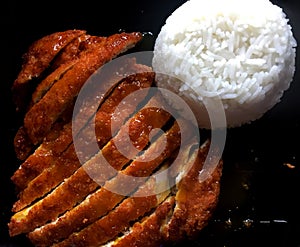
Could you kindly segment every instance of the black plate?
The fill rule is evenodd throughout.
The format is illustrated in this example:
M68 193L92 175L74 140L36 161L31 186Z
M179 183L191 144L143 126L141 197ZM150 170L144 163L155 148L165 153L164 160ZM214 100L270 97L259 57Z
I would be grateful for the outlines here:
M281 246L287 247L300 246L300 205L299 201L300 181L300 153L299 149L300 131L300 74L297 70L290 88L284 94L282 101L260 119L251 124L238 128L228 130L227 140L224 152L224 171L221 186L221 193L218 207L210 223L199 235L197 241L185 243L194 246ZM85 29L89 34L106 35L114 33L120 30L148 32L152 33L144 44L144 48L149 50L153 48L154 39L168 15L185 1L181 0L159 0L145 1L132 0L119 2L113 1L106 1L106 7L103 1L94 2L90 1L64 3L60 1L36 2L22 1L18 3L14 1L7 1L1 9L2 26L1 31L1 91L1 119L0 137L1 145L0 228L0 246L31 246L24 236L12 238L8 236L7 224L11 216L10 210L16 198L14 187L9 179L18 165L13 148L13 138L20 121L11 102L10 87L20 68L21 57L31 43L42 36L58 31L69 29ZM300 8L295 0L276 0L272 2L283 8L288 17L293 28L295 38L300 42ZM287 167L287 163L293 165L294 169ZM300 61L297 55L297 69Z

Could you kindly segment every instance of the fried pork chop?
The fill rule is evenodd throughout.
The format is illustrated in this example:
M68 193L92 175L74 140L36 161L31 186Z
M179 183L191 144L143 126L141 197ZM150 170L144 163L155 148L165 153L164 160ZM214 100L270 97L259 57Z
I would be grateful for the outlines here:
M80 102L82 113L77 120L79 124L75 126L72 117L74 105L78 95L85 82L102 66L139 43L144 36L139 32L114 34L108 37L88 35L84 30L71 30L52 34L41 39L34 43L24 57L24 64L12 87L14 98L18 98L20 88L34 83L33 91L26 90L31 97L25 106L16 101L17 109L24 109L24 123L17 132L15 138L15 152L21 163L11 178L18 190L18 199L12 207L13 214L9 223L9 232L12 237L24 233L35 246L160 246L195 237L207 224L217 204L220 191L220 182L222 171L222 160L218 161L216 168L209 178L200 183L199 174L206 160L210 145L209 139L199 146L190 121L181 116L174 117L170 112L170 108L161 92L150 90L155 87L155 74L149 66L140 64L133 58L127 59L125 64L110 75L105 77L105 81L97 84L87 102ZM138 91L143 92L119 111L117 107L127 96ZM96 102L99 107L95 110L89 105ZM111 129L112 120L118 128ZM158 179L155 174L166 174ZM128 145L128 135L133 145ZM95 137L97 145L92 145ZM157 129L164 130L153 133ZM126 150L126 156L121 150Z

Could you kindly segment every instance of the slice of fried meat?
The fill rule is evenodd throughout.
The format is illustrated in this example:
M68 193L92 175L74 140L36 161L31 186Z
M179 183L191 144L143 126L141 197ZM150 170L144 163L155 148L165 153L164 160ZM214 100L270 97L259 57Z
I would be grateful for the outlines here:
M17 188L18 191L21 191L25 189L30 181L31 181L36 177L44 170L50 167L53 163L67 148L72 142L72 132L71 121L60 128L60 126L57 128L54 127L49 136L49 137L44 140L42 144L37 147L34 151L19 167L14 173L11 178L11 179ZM13 212L17 210L16 208L13 208Z
M123 175L134 177L145 177L150 176L153 172L157 168L172 156L179 147L181 142L180 133L180 129L176 122L166 133L158 138L138 159L133 161L121 172L120 176L116 175L110 182L107 177L111 177L110 170L106 171L107 169L104 164L103 168L97 164L86 164L77 171L78 174L74 174L66 183L70 182L68 186L75 186L80 183L84 189L89 186L91 182L84 185L82 181L87 181L90 177L94 178L93 183L100 185L105 183L105 188L101 188L97 193L101 196L101 189L106 192L106 189L114 188L114 190L122 191L125 194L131 193L139 187L142 186L145 180L143 179L132 184L124 179ZM74 214L71 209L70 213L67 213L57 221L48 224L36 230L29 234L29 238L37 245L44 244L49 245L68 237L72 232L84 227L87 224L91 223L96 220L92 218L80 219L78 214ZM88 211L95 209L101 205L107 203L105 198L99 196L95 202L89 206L82 207L81 211ZM86 234L90 234L94 231L86 230L85 232L79 233L72 237L73 240L66 241L66 243L76 244L74 237L80 242L81 236L86 236ZM116 202L110 201L107 207L113 208L117 203L125 198L125 196L120 195L120 198L116 197ZM72 178L79 177L79 173L82 177L74 182ZM136 192L136 197L143 192ZM126 186L117 187L125 183ZM187 140L192 136L186 136ZM72 221L72 227L68 226ZM121 222L125 219L119 218ZM165 139L167 139L167 143L165 143ZM150 161L144 161L148 159ZM79 205L79 210L81 206ZM89 215L85 213L84 215Z
M101 155L96 156L92 159L96 159L99 157L101 163L102 154L112 167L119 170L131 160L121 154L117 147L122 147L126 150L129 157L134 157L149 143L148 136L151 130L155 128L160 128L170 119L170 114L162 109L147 106L147 105L139 111L124 125L121 128L117 135L106 144L101 151ZM39 201L35 204L13 215L9 224L10 232L11 236L30 231L36 227L40 226L50 220L54 220L60 213L60 204L52 201L43 206L44 199ZM29 188L33 194L40 193L40 191L49 191L75 172L81 165L78 161L77 155L74 149L74 145L69 148L59 159L50 169L48 169L31 182L35 185ZM150 99L148 104L152 105L160 106L159 98L154 97ZM134 144L134 148L127 148L130 147L126 141L128 134L128 127L131 140ZM91 202L97 203L95 206L99 209L97 201L98 197L95 196L96 201L89 200ZM88 213L91 208L88 202ZM29 192L26 196L31 197ZM97 210L92 212L94 213L98 211ZM109 193L105 191L104 194Z
M216 168L208 179L202 182L199 179L199 172L207 157L209 143L206 142L200 149L195 149L190 158L193 162L191 168L177 185L174 194L169 196L162 204L158 206L154 212L140 220L134 223L132 227L127 231L123 232L123 235L102 246L126 247L131 246L143 246L156 247L165 244L166 246L173 245L187 239L192 239L208 224L208 220L211 216L215 208L218 201L218 196L220 192L220 180L222 172L222 161L219 162ZM186 166L183 162L181 166Z
M199 232L207 225L217 205L220 192L220 181L222 174L223 161L215 158L217 157L208 157L210 145L209 139L201 146L200 150L196 149L191 155L191 161L195 156L195 161L185 175L179 174L182 178L180 182L176 185L177 191L175 199L176 203L172 216L168 220L161 229L162 234L167 242L172 243L179 242L186 238L192 239L196 237ZM199 171L203 169L204 162L209 162L209 165L215 168L208 178L204 181L199 181ZM184 169L182 165L182 169L179 169L180 172Z
M69 43L74 39L86 32L83 30L66 30L68 31L57 32L43 37L32 44L29 49L27 53L24 54L23 59L23 64L21 70L13 84L12 89L14 103L15 101L17 112L26 107L24 102L28 93L28 84L31 80L40 76L49 66L51 62L58 53Z
M53 123L57 120L60 115L70 104L78 94L82 86L86 81L98 68L118 55L132 47L141 40L142 35L139 33L119 33L121 34L116 34L109 37L99 44L99 46L91 51L81 54L80 62L75 64L71 69L67 71L63 77L55 83L39 102L32 106L32 107L26 114L24 120L24 126L31 141L35 145L41 142L50 129Z
M120 237L104 246L123 247L138 247L136 246L154 247L161 246L164 240L161 234L161 228L163 224L167 219L172 212L175 203L174 196L169 196L166 200L161 203L150 216L144 218L140 221L135 223L129 230L129 231L124 234L124 236Z
M31 106L38 102L45 94L54 84L56 82L69 70L80 60L81 54L83 52L87 52L96 48L103 42L105 42L106 37L97 36L93 36L85 34L78 37L71 42L63 48L60 52L54 59L53 63L49 69L48 75L39 83L33 93L30 106Z
M36 42L27 52L22 69L12 88L15 97L23 86L35 85L30 93L31 103L26 109L23 124L14 138L16 154L22 163L11 178L18 190L18 199L12 207L13 214L8 225L8 230L11 237L24 233L35 247L51 246L60 247L79 246L90 247L95 246L112 247L145 246L154 247L179 243L189 238L193 240L208 223L218 203L223 164L218 152L208 139L201 144L198 135L199 128L193 124L191 120L156 84L154 72L151 67L137 63L138 58L125 58L119 55L125 52L142 40L143 35L139 32L113 34L107 37L88 35L85 31L72 30L50 35ZM58 41L57 50L53 47Z
M90 35L86 35L84 31L84 33L71 41L65 46L60 49L58 53L52 54L56 56L54 56L51 62L47 67L46 72L43 73L43 77L40 76L40 82L37 82L37 85L35 89L32 89L33 92L29 104L26 108L28 110L43 97L46 93L53 85L57 81L70 69L79 61L79 54L84 51L94 48L94 43L98 43L105 38L102 37L93 38L91 42ZM34 147L23 125L17 133L14 140L15 153L16 153L18 159L25 160L31 152ZM35 54L43 53L42 49L42 45L38 45L36 48ZM36 64L39 60L43 58L38 56L37 57ZM41 39L39 42L43 43L45 39ZM81 45L83 43L86 45Z
M80 149L85 149L85 154L90 153L91 156L97 151L90 143L95 134L94 133L96 130L97 141L100 148L108 141L111 136L110 125L111 117L114 116L114 120L118 122L119 127L123 124L121 117L127 114L127 118L135 110L134 106L128 104L122 115L113 114L115 109L122 99L135 90L150 87L152 84L154 79L154 75L150 73L151 69L145 65L136 64L135 59L131 59L126 61L123 68L118 70L105 81L106 86L104 95L96 95L97 102L100 106L95 118L95 122L87 124L81 131L77 137L78 143L82 143ZM38 175L45 169L49 168L68 147L73 142L72 131L72 125L69 121L62 129L58 131L52 129L48 136L43 142L21 165L17 171L13 174L12 179L13 181L19 189L24 189L30 181ZM86 123L94 111L95 110L86 109L82 107L87 114L85 114L85 119L82 119L82 126ZM131 74L131 78L127 76ZM112 89L115 92L111 93Z
M18 179L24 181L24 178L19 176L27 172L32 175L34 169L37 174L40 170L40 174L30 181L28 185L19 195L19 200L13 205L13 211L16 212L27 206L32 202L47 193L80 166L84 159L88 160L101 148L108 142L115 133L111 133L110 124L112 117L121 126L126 119L136 110L137 104L145 99L140 94L140 98L136 97L134 105L127 104L125 111L115 113L114 110L122 100L131 93L139 89L146 89L150 87L154 80L154 76L153 72L142 72L126 77L114 88L112 93L106 99L100 107L95 118L95 122L91 121L76 137L78 150L84 150L83 154L79 151L76 152L72 143L72 137L71 124L68 124L66 128L67 133L63 132L62 134L67 134L67 137L61 135L53 142L46 147L50 154L42 157L38 156L41 152L48 153L41 148L38 153L29 157L25 162L21 169L18 169L18 173L14 176L14 180ZM136 72L146 70L146 68L138 66L134 66ZM98 147L90 144L96 135ZM61 146L66 146L65 152L53 152L59 148L62 150ZM78 157L83 156L83 159L78 160ZM66 139L68 142L63 143ZM42 147L46 145L41 144Z
M113 239L123 232L130 228L131 223L139 219L152 210L153 210L166 199L170 192L169 190L160 193L156 193L154 183L151 178L135 193L137 194L127 198L121 202L118 206L96 222L88 226L79 232L75 232L67 239L62 242L52 245L56 247L81 246L100 246ZM34 242L32 238L34 232L29 234L29 237L35 245L39 246L41 244L43 245L45 242L38 243ZM147 195L149 196L139 196L138 194Z

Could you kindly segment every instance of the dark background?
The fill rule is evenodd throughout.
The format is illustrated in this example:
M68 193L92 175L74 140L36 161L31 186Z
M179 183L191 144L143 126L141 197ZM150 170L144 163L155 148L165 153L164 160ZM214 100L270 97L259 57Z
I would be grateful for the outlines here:
M228 130L227 140L224 152L224 169L221 186L221 193L218 207L210 223L199 235L198 240L185 242L185 246L257 246L300 247L300 205L299 201L300 189L300 133L300 73L296 68L296 73L290 88L286 91L281 102L268 112L260 119L248 125ZM79 2L53 1L34 2L30 1L11 1L0 4L1 32L1 58L0 106L1 112L0 145L0 246L31 246L24 236L12 238L8 236L7 224L11 216L10 210L16 198L14 187L9 179L18 165L13 148L13 137L20 123L11 100L10 88L21 66L21 56L32 42L50 33L70 29L85 29L89 34L102 35L108 35L122 30L148 32L153 33L144 45L144 49L152 49L154 39L168 15L185 1L181 0L160 0L144 1L131 0L119 2L113 1L83 1ZM300 8L296 0L275 0L271 2L281 6L290 20L296 40L300 43ZM294 169L288 168L285 163L295 165ZM297 69L300 61L297 51Z

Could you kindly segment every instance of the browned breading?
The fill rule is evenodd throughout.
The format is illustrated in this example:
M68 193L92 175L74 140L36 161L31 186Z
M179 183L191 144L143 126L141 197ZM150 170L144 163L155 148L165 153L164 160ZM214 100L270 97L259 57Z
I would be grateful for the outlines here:
M84 31L84 33L71 41L63 47L58 52L54 54L52 60L53 64L48 64L47 69L47 74L44 75L45 78L40 81L37 85L32 94L31 99L27 107L27 111L28 110L43 97L55 82L62 78L64 74L74 66L79 60L79 54L83 51L90 49L94 49L96 44L105 39L105 37L95 37L94 36L92 40L90 35L86 35ZM21 160L25 160L31 152L34 147L24 127L21 127L16 136L14 141L15 145L15 150L17 157ZM52 36L48 39L43 38L35 43L37 43L40 45L35 45L33 50L35 54L42 54L46 51L42 50L44 46L48 47L49 40ZM54 40L51 42L55 42L56 35L52 35ZM36 64L41 57L38 56L36 62ZM70 105L69 109L72 109L72 105ZM29 68L26 70L30 70L30 65Z
M177 186L177 192L175 196L171 196L162 205L158 206L156 210L151 215L136 223L130 228L129 232L125 232L124 235L110 242L111 246L117 247L140 246L145 246L156 247L162 244L174 244L182 241L188 238L192 239L206 226L217 204L220 191L220 180L222 172L222 161L218 162L217 167L208 179L202 182L199 181L199 173L207 156L208 149L208 145L203 145L200 149L196 149L189 159L194 160L191 168ZM161 206L165 208L166 202L168 205L168 211L161 212ZM197 155L196 160L191 157Z
M168 191L156 194L152 179L144 184L136 193L147 194L150 196L137 196L129 197L122 201L116 208L94 223L88 226L81 231L72 234L69 238L62 242L52 245L58 247L81 246L100 246L113 239L126 230L131 227L131 222L135 221L152 210L165 200L169 193ZM40 243L36 242L32 239L34 232L29 234L29 237L35 245L39 246L41 244L48 244L48 242L44 240ZM44 233L45 237L46 237L53 242L52 235L48 236ZM39 231L47 231L47 229L42 229Z
M39 83L36 89L33 93L31 103L29 104L33 105L37 103L46 93L54 84L57 81L62 78L65 73L73 67L76 63L77 62L73 60L65 64L63 64L55 70L52 73Z
M146 106L138 112L123 126L121 128L117 135L113 138L103 147L102 152L105 159L109 161L109 164L117 170L119 170L131 160L121 154L116 145L116 141L121 146L127 150L129 157L134 157L149 143L148 135L153 128L160 128L167 122L170 117L169 113L161 109L152 108ZM32 186L23 191L22 194L26 193L26 198L32 198L31 195L42 194L41 191L45 192L49 191L74 173L81 165L79 161L73 145L71 145L66 152L61 155L58 160L53 166L46 170L30 183ZM50 220L54 220L61 212L61 204L53 201L45 203L45 198L34 205L19 212L12 216L11 221L9 224L10 232L11 236L30 231L37 227L42 225ZM132 142L135 144L135 148L129 148L128 143L125 141L128 135L128 128L130 129L129 132ZM148 104L153 105L152 99L156 102L155 105L160 105L159 98L151 98ZM97 208L93 213L97 212L99 205L97 202L98 197L95 195L95 199L96 204L92 204ZM87 211L89 214L93 207L89 206ZM77 221L81 218L76 215ZM105 191L104 194L111 192ZM84 210L82 214L86 214Z
M14 183L17 187L19 191L25 189L30 181L31 181L37 176L45 169L49 168L53 163L62 153L69 146L72 141L72 134L71 121L61 128L56 129L55 126L53 132L52 130L50 134L44 141L20 166L15 172L11 178ZM14 206L12 211L18 211L18 209Z
M27 106L24 104L24 99L27 93L27 84L33 79L38 77L42 74L44 70L48 68L51 62L58 53L69 43L74 39L86 32L83 30L66 30L68 31L58 32L46 36L38 40L32 44L27 53L24 54L23 60L23 64L21 70L13 84L12 88L14 101L18 110L23 109Z
M63 137L58 139L60 139L64 138L67 133L67 131L63 130L68 128L65 128L69 123L72 117L72 110L73 104L71 104L64 112L60 118L51 126L51 129L43 139L43 141L46 145L47 146L53 142L55 142L55 144L51 146L58 145L60 150L63 148L59 141L55 141L55 139L59 137L57 136L61 136ZM14 139L14 147L17 158L25 162L28 157L29 159L29 156L34 155L35 149L38 149L39 145L33 145L24 127L25 126L21 126L17 132ZM56 152L57 147L50 151L52 152ZM64 142L67 140L61 140Z
M141 40L141 33L122 33L110 36L101 42L93 49L85 53L81 53L80 61L74 65L71 69L66 72L62 78L55 83L39 102L32 106L32 107L26 114L24 120L24 125L28 135L33 144L37 144L40 143L51 128L52 124L58 119L61 113L65 110L78 94L82 86L86 81L98 68L118 55L132 47Z
M86 45L91 43L90 40L91 35L85 33L81 35L74 39L59 52L52 62L51 66L50 71L54 71L63 64L68 63L74 60L77 60L80 53L85 50L89 49L89 45ZM104 37L99 37L97 36L98 39L102 39Z
M200 146L194 126L178 112L173 116L173 109L160 90L150 90L156 87L155 74L149 66L137 63L136 59L120 58L111 63L107 62L133 47L142 39L143 35L138 32L113 34L107 37L89 35L84 31L70 30L47 36L33 44L25 56L24 64L12 88L16 96L23 85L34 84L29 82L35 77L37 84L31 95L32 99L24 118L24 124L17 133L14 140L17 157L24 161L11 178L19 191L18 198L12 208L13 214L8 225L9 235L14 236L25 233L34 246L46 247L93 246L135 247L140 246L156 247L165 244L174 244L188 238L194 238L208 223L218 202L223 163L218 157L208 157L211 148L209 139ZM206 165L216 167L205 180L200 180L199 174ZM50 45L54 46L58 41L57 51ZM81 92L88 93L81 99ZM128 101L127 96L135 96Z
M207 157L209 149L209 142L207 141L199 150L195 150L193 154L196 158L191 168L188 172L182 179L177 186L176 201L176 206L171 218L162 228L162 233L167 241L172 243L180 241L187 237L192 239L207 225L217 205L220 191L220 178L221 180L223 162L210 157L210 165L214 166L217 161L217 165L213 172L205 181L201 182L199 180L199 174Z
M19 160L25 160L28 156L34 147L34 145L32 144L30 139L25 128L23 126L19 128L14 138L14 147L16 155Z
M180 128L176 122L166 133L166 134L158 138L153 145L151 145L139 159L139 161L135 160L121 173L130 176L141 177L150 176L154 170L168 158L174 155L174 151L178 148L181 142L180 133ZM34 244L40 245L41 243L49 245L67 237L71 234L73 230L79 229L86 224L79 223L85 219L78 219L78 215L71 212L60 218L59 222L51 223L29 234L29 237ZM88 179L91 172L85 173L84 170L89 169L88 164L79 169L69 180L67 180L63 186L67 187L61 190L68 192L68 187L75 186L81 184L83 190L90 185L85 183ZM65 245L72 244L76 244L75 240L80 241L81 236L86 236L83 234L93 234L93 230L88 232L78 233L69 240L65 242ZM99 169L101 168L101 173L104 178L101 180L99 174L97 183L102 184L106 181L108 175L104 172L105 167L102 168L96 165L94 174L99 173ZM117 175L113 180L106 183L107 188L111 186L116 187L120 184L122 184L123 178ZM138 187L141 186L144 180L142 180L133 184L126 182L126 190L133 191ZM104 198L99 197L96 204L86 207L82 207L81 211L93 209L94 206L101 205ZM162 153L161 152L165 144L164 141L167 137L167 143ZM151 157L155 157L148 161L143 161L151 155ZM86 223L92 223L93 219L90 218ZM125 219L119 218L121 224ZM72 227L67 227L70 223L72 221ZM113 208L116 202L109 206ZM191 136L186 135L188 140ZM76 181L72 179L77 177ZM80 173L82 177L78 177ZM77 190L77 194L81 194ZM120 201L124 196L119 199ZM127 222L128 225L131 222Z
M40 172L39 176L31 180L27 187L20 194L19 199L14 205L13 209L16 212L27 206L33 201L47 193L55 186L61 182L64 178L70 175L79 167L81 163L77 158L79 152L76 153L73 144L69 144L72 142L72 137L71 124L68 124L66 129L67 133L62 133L68 136L68 142L62 143L59 140L65 140L67 139L61 135L47 147L51 150L63 151L60 145L52 147L50 146L57 145L57 140L59 144L67 144L63 145L68 149L64 153L60 152L52 153L43 160L40 156L30 156L33 158L27 160L32 162L30 163L24 163L28 165L28 172L33 169L38 169ZM148 88L151 86L154 80L154 74L151 72L144 72L123 78L123 79L118 86L116 86L110 96L103 103L96 114L96 124L93 122L79 133L78 140L79 145L78 146L79 150L84 150L85 159L88 159L95 154L98 150L95 146L90 144L91 139L95 138L95 132L97 137L98 148L102 148L111 138L110 122L112 117L123 121L136 110L136 105L127 105L126 110L121 113L114 114L114 110L124 97L139 89ZM43 170L40 170L40 162L44 161L47 161L42 165ZM140 102L144 99L140 97L140 99L136 98L136 103ZM136 72L141 68L136 67ZM34 166L31 170L30 164ZM120 121L120 125L124 124ZM26 166L22 170L26 170Z
M117 71L116 75L113 75L105 81L111 86L105 90L106 94L102 97L98 98L98 104L101 104L100 109L96 114L95 127L92 122L89 127L82 130L78 137L78 143L83 143L80 148L84 148L87 151L84 153L90 153L92 156L96 151L92 145L88 144L94 136L94 131L96 131L96 135L98 138L98 145L101 147L110 139L110 119L118 103L133 90L149 87L153 83L154 75L150 73L149 67L136 64L134 59L129 59L125 64L123 69ZM30 181L38 175L45 169L51 166L55 161L68 147L72 142L72 125L70 121L60 130L56 131L55 127L48 135L41 145L35 151L32 155L26 159L12 177L13 181L19 189L24 189ZM132 106L128 104L127 110L123 112L125 116L133 111L133 104ZM107 98L107 96L114 87L115 89L113 95ZM118 118L120 122L121 120L122 113L120 116L114 116L115 122ZM87 120L92 113L90 111L89 114L85 119L85 123ZM132 77L127 77L127 73L132 74ZM124 123L119 122L119 126ZM27 140L27 145L31 142ZM115 86L120 83L119 87ZM144 74L148 72L150 74Z
M84 34L78 37L71 42L65 47L60 52L55 58L49 72L49 75L38 84L35 90L32 95L31 106L38 102L53 85L57 81L62 78L65 73L73 67L76 63L80 61L80 54L83 52L97 48L98 45L105 41L105 37L92 36Z
M77 146L77 150L85 150L84 155L89 157L82 157L80 151L77 153L81 160L88 159L92 155L96 153L95 146L91 144L96 135L98 147L101 148L105 145L110 138L115 135L119 128L115 129L116 130L111 129L111 121L113 119L117 126L122 126L127 119L132 115L135 110L138 110L138 106L144 99L147 95L148 89L154 84L154 74L150 67L146 66L138 65L135 63L135 59L126 60L126 62L123 69L119 70L110 78L106 78L105 82L109 85L115 85L112 95L108 97L101 95L97 95L93 97L90 97L89 103L80 105L80 116L76 115L76 120L73 126L73 132L76 136ZM122 109L121 113L114 111L124 98L139 89L144 89L143 94L139 94L136 98L135 102L126 102L126 108ZM94 121L92 122L91 116L93 116L94 111L93 107L89 107L90 103L95 99L104 101L95 115ZM117 86L113 81L121 81ZM86 123L86 119L90 119L88 123ZM103 91L110 91L110 89L106 89ZM84 126L83 129L79 127Z
M160 205L159 205L151 215L141 220L141 222L136 222L130 230L131 231L124 236L119 238L111 243L111 246L116 247L136 247L140 246L151 247L156 247L160 246L164 242L161 233L161 228L163 224L171 213L175 203L174 197L170 196Z

